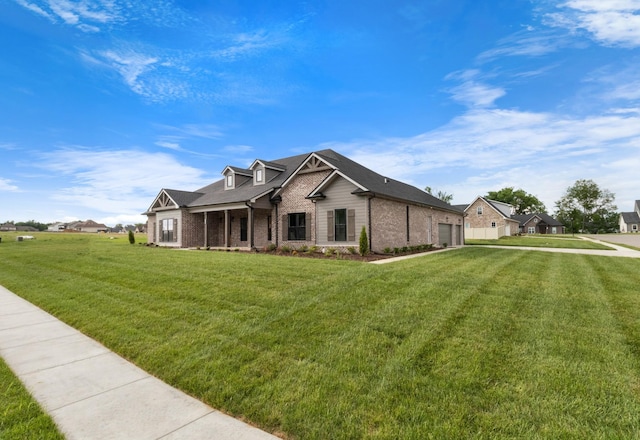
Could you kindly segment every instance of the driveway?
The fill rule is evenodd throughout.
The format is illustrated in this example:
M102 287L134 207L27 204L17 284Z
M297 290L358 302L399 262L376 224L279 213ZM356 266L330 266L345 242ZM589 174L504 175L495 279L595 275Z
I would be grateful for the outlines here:
M636 233L634 234L609 234L587 235L585 237L596 240L613 243L632 246L640 249L640 234Z

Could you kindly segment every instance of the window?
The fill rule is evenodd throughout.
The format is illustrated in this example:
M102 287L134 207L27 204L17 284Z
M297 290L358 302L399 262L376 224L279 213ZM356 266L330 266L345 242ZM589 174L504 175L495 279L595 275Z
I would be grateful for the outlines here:
M632 227L632 231L638 231L638 226L637 224L633 224Z
M530 227L532 226L528 227L528 233L531 234L535 234L535 227Z
M496 228L496 222L494 221L495 222L491 222L491 228Z
M227 188L232 188L233 186L233 176L232 174L228 174L226 178L226 184Z
M483 213L483 208L482 206L478 206L477 209L477 213L478 215L482 215Z
M267 218L267 239L268 241L272 241L272 218L273 217L269 216Z
M256 172L256 179L255 177L256 182L262 182L263 180L263 170L261 169L257 169Z
M335 212L334 219L335 241L347 241L347 216L346 209L336 209Z
M172 242L176 241L177 237L174 230L174 225L177 221L174 219L162 219L160 225L160 242Z
M470 223L466 222L465 224L465 228L470 228Z
M293 213L288 215L288 240L305 240L306 236L305 217L305 213Z
M248 221L249 220L246 217L240 218L240 241L247 241Z

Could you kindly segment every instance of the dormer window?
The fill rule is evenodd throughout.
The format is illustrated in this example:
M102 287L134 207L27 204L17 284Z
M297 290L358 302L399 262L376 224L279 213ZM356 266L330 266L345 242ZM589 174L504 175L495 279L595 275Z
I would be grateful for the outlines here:
M228 174L226 177L226 188L228 189L232 189L234 186L234 178L233 174Z
M259 168L255 170L255 184L263 184L264 182L264 170L261 168Z

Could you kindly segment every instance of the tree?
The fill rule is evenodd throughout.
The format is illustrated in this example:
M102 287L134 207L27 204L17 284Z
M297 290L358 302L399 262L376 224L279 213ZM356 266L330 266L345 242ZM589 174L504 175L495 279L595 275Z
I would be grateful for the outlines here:
M435 195L435 197L447 203L451 203L452 199L453 199L453 195L439 189ZM429 194L434 195L430 186L425 186L425 191Z
M564 195L560 200L556 202L556 217L565 224L568 219L573 231L577 229L583 232L596 233L616 229L615 222L617 208L613 203L615 199L615 195L610 191L606 189L602 189L592 180L581 179L575 182L575 184L567 189Z
M522 214L545 213L547 212L544 204L535 196L526 192L521 189L514 190L514 187L506 187L498 191L489 191L486 197L489 199L506 203L514 206L515 214Z

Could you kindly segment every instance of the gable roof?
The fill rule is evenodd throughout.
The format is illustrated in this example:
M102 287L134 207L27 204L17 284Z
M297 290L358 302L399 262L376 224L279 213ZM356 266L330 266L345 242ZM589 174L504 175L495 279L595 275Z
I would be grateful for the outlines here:
M180 207L187 207L191 208L252 202L263 196L277 194L278 190L287 185L295 174L302 171L304 165L313 163L348 179L358 187L354 194L378 196L430 206L457 213L461 211L441 200L415 187L381 175L330 149L326 149L315 152L288 157L271 161L255 160L253 166L258 162L272 169L282 170L265 185L254 185L252 179L238 183L233 190L224 190L224 178L212 183L193 192L172 190L162 190ZM249 171L244 169L228 166L224 170ZM150 213L159 197L158 196L146 214ZM321 186L327 182L326 178Z
M624 223L629 224L640 224L640 215L636 212L622 212L621 215L624 222Z
M493 200L480 196L478 196L475 200L464 209L465 213L476 201L480 200L484 201L487 205L501 215L503 218L508 220L511 219L511 214L513 206L507 203L502 202Z
M540 220L546 224L550 226L563 226L563 224L556 219L545 213L533 213L531 214L518 214L510 216L514 219L518 220L521 226L524 225L530 221L535 217L536 217Z

